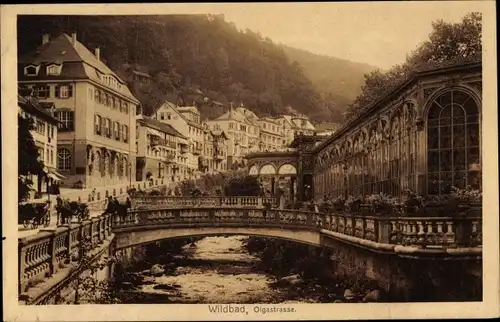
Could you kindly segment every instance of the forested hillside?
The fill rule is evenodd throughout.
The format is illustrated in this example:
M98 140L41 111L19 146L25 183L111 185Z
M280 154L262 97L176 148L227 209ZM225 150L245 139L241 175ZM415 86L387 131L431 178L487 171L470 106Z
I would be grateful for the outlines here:
M328 95L339 104L341 108L351 103L361 92L361 88L364 84L364 75L372 72L379 68L366 64L358 63L343 59L315 54L308 51L287 46L282 45L283 50L291 61L296 61L303 67L304 73L312 82L317 90Z
M54 36L62 32L71 33L77 31L78 40L92 51L97 47L101 47L101 56L111 68L128 81L135 94L144 105L146 112L151 111L153 106L166 99L179 104L191 105L194 101L200 107L203 118L212 118L221 114L228 102L243 103L260 115L274 115L285 112L289 106L317 121L341 121L343 111L359 92L365 70L359 69L357 64L337 70L334 63L321 77L315 77L319 71L305 60L290 53L290 49L285 50L271 40L249 30L240 32L234 24L226 22L222 16L204 15L171 15L167 16L20 16L18 22L18 55L34 50L41 44L42 34L49 33ZM153 76L153 81L148 85L142 86L127 78L126 68L131 66ZM350 74L344 78L340 74ZM287 55L293 56L291 61Z

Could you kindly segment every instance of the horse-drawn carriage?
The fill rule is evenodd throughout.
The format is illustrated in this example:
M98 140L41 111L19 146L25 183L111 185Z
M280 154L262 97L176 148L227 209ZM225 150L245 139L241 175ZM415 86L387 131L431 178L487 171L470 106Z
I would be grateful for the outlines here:
M18 205L18 223L23 225L25 229L31 226L32 229L37 229L41 225L47 228L50 224L51 218L50 203L48 200L43 202L35 202L23 203Z
M55 200L57 200L56 208L58 220L58 223L63 224L69 224L72 220L75 215L78 221L87 220L90 216L90 211L88 208L87 204L74 201L65 200L59 197Z

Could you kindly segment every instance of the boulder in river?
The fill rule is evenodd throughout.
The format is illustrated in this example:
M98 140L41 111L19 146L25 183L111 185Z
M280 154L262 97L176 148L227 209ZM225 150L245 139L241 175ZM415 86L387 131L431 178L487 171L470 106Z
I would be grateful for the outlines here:
M354 292L349 289L346 289L344 293L344 298L347 300L351 300L355 298L355 296Z
M152 266L150 270L150 274L154 276L159 276L163 275L164 271L165 271L163 267L161 265L157 264L156 264Z
M293 285L298 284L303 282L302 278L297 274L293 274L295 275L291 275L281 278L280 281L288 283Z
M121 284L121 288L124 290L130 290L134 289L134 285L130 282L122 282Z
M168 284L158 284L153 287L153 289L158 290L174 290L177 289L173 286Z
M156 282L154 278L155 277L148 276L144 276L143 281L142 279L142 284L146 284L144 285L151 284L155 284Z
M381 293L379 290L374 290L369 292L364 296L363 301L366 302L378 302L380 301Z

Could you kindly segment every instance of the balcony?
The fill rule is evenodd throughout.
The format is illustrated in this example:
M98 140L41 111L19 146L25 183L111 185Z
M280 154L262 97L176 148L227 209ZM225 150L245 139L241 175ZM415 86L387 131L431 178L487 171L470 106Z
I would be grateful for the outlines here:
M187 145L181 145L180 150L181 154L185 154L189 152L189 149Z
M202 148L200 147L194 147L193 150L193 154L198 156L202 154Z
M172 154L167 154L167 155L163 157L163 160L168 164L175 163L176 159L175 153L170 153Z

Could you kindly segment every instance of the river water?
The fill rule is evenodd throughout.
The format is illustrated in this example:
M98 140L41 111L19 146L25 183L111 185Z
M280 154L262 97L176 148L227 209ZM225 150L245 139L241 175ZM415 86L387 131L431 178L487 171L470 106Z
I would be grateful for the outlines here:
M261 260L248 253L244 246L245 236L230 236L228 237L206 237L183 247L181 253L174 256L174 261L167 265L157 265L152 269L136 273L143 280L139 283L135 283L135 288L124 293L128 294L122 298L122 303L216 303L220 304L231 303L309 303L320 302L318 298L324 295L320 290L315 292L307 292L308 296L296 289L300 283L288 283L286 287L275 287L277 281L275 277L259 269L256 265ZM163 273L161 269L167 266Z

